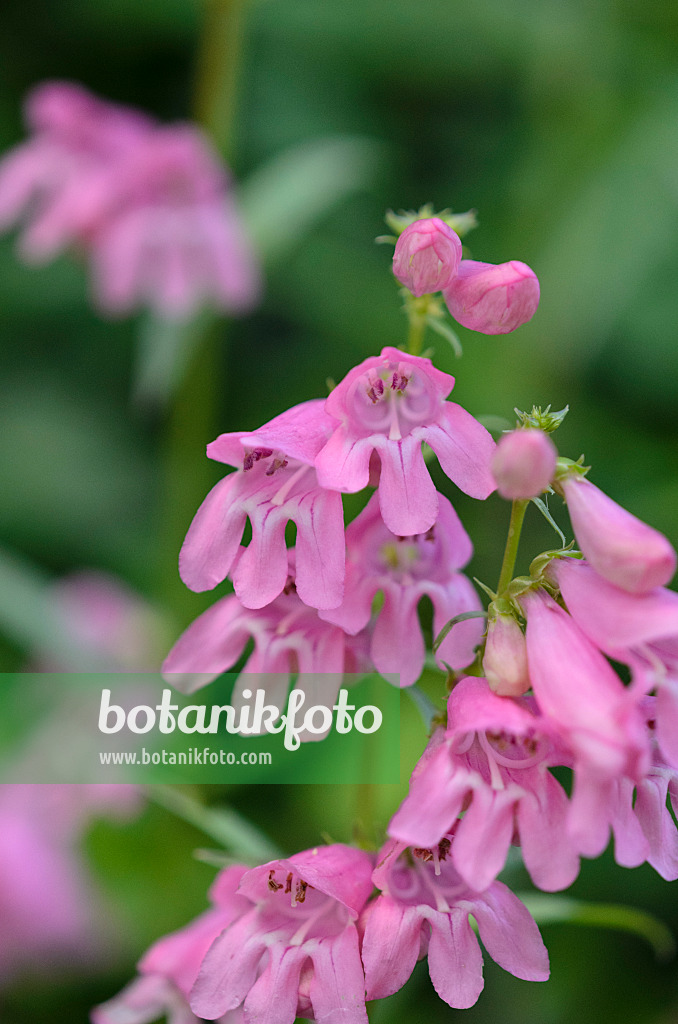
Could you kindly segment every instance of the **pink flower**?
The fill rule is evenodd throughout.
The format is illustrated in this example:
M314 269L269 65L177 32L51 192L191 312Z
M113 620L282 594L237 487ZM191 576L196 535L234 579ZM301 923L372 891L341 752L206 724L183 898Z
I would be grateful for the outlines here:
M321 618L334 623L353 636L368 626L376 593L382 592L384 599L372 632L370 656L377 670L384 674L399 673L401 686L409 686L421 676L425 657L425 645L417 613L418 602L425 595L431 598L434 610L433 634L438 633L449 619L462 612L481 609L480 602L469 580L457 571L471 558L472 545L450 502L440 494L439 521L425 534L412 537L396 537L386 528L381 517L377 495L373 495L365 509L349 526L346 532L348 559L344 602L338 608L320 613ZM471 662L483 628L478 618L456 625L438 650L438 660L459 669Z
M448 702L448 729L436 732L413 774L408 795L390 823L388 832L392 837L410 845L431 847L453 832L450 854L454 867L469 888L479 891L486 889L502 869L513 837L518 837L526 867L536 885L549 891L565 888L575 879L579 868L578 854L564 832L568 809L566 793L548 770L549 765L560 764L567 758L547 724L527 703L493 695L485 680L467 676L455 686Z
M408 226L398 238L393 259L393 272L397 279L417 297L443 290L455 275L462 256L462 247L459 236L437 216L416 221Z
M295 687L306 695L308 706L336 699L345 672L356 672L366 667L363 636L349 637L338 627L320 620L316 611L303 604L293 591L283 594L262 610L245 609L235 596L222 598L193 622L174 645L163 665L163 677L178 689L188 693L208 684L236 663L241 656L250 637L254 639L254 649L242 670L231 699L231 705L238 709L245 700L244 690L261 688L279 709L284 708L292 675L297 673ZM324 734L309 734L304 730L299 734L302 740L322 739Z
M71 83L49 82L37 87L28 98L27 118L34 137L8 154L0 165L0 230L22 218L29 221L22 238L22 252L28 260L45 261L67 246L75 246L92 258L97 301L105 311L119 313L145 302L166 318L186 317L202 305L211 304L220 309L239 312L252 306L260 291L259 271L233 205L227 174L205 137L192 125L159 126L141 113L102 101Z
M597 856L607 845L610 821L608 809L615 781L624 776L635 782L647 773L649 754L647 737L635 694L626 688L606 660L565 611L542 591L529 593L520 599L528 620L526 636L530 674L534 693L542 714L552 724L572 752L574 764L574 787L567 829L583 855Z
M169 1024L197 1024L197 1019L188 1005L188 997L203 959L214 940L250 908L250 902L244 897L236 894L236 889L247 868L240 865L233 865L219 874L210 894L213 907L182 929L164 937L154 944L139 963L139 976L115 997L94 1009L91 1016L92 1024L149 1024L161 1016L167 1016ZM237 1024L241 1019L241 1014L235 1013L220 1019L225 1024Z
M238 313L250 309L259 298L260 284L258 268L229 191L229 179L203 134L193 125L176 125L154 130L116 169L115 178L107 183L110 213L90 238L95 292L100 307L112 313L125 313L138 306L147 305L168 318L186 318L202 306L211 305L220 310Z
M379 357L370 357L349 372L327 399L326 410L339 423L315 461L321 486L347 492L361 491L369 483L371 455L376 451L381 463L379 498L383 519L388 529L397 535L408 536L424 533L437 521L438 495L425 464L421 449L422 442L426 442L435 452L445 473L465 492L476 498L486 498L495 487L488 466L495 444L486 430L460 406L444 400L454 386L454 378L434 368L429 359L408 355L393 347L385 347Z
M297 405L253 432L227 433L208 445L208 457L241 468L215 485L197 512L180 553L179 566L182 579L192 590L201 591L215 587L231 571L236 593L246 607L261 608L275 599L286 585L289 576L288 553L285 543L285 526L291 518L297 525L295 582L300 597L306 604L323 609L339 606L343 595L345 549L341 495L320 486L312 463L333 429L334 422L324 411L321 399ZM252 526L252 542L243 554L239 546L248 516Z
M465 327L486 334L504 334L512 331L530 320L536 311L539 301L539 282L533 271L524 263L516 261L495 265L469 260L462 260L456 275L444 290L444 298L453 317Z
M641 594L668 583L674 574L676 567L676 553L666 537L625 510L587 480L576 473L560 481L578 545L588 561L599 574L623 589L635 594Z
M291 1024L298 1015L321 1022L340 1019L348 1024L366 1024L365 985L356 921L372 889L372 864L367 853L338 844L313 849L251 869L243 875L238 892L250 901L250 909L216 938L203 962L189 1002L195 1014L211 1019L242 1006L244 1024Z
M491 463L491 470L500 495L507 500L526 500L537 496L547 489L556 470L557 452L552 440L542 430L521 428L504 435L500 438Z
M643 594L631 594L615 586L597 574L591 565L572 559L559 559L550 564L572 617L579 627L601 651L618 661L627 663L632 669L635 688L641 687L642 692L657 691L655 718L657 737L663 756L678 769L678 593L659 587Z
M106 213L112 169L150 135L154 127L152 120L139 112L123 108L98 99L76 84L65 82L45 82L33 89L26 102L26 118L34 136L7 154L0 164L0 229L5 229L21 217L28 221L21 243L24 257L33 261L48 260L65 246L84 241L84 236Z
M40 785L7 784L0 786L0 983L17 974L58 971L63 972L72 963L84 964L110 958L114 943L111 939L110 913L87 870L80 847L83 835L92 819L98 816L124 817L138 808L138 795L132 786L98 785Z
M400 989L409 978L417 961L427 954L430 977L436 991L447 1004L455 1008L467 1008L475 1004L483 987L481 949L469 922L469 914L475 919L484 948L499 965L517 977L533 981L545 981L549 975L548 955L536 924L523 904L505 885L495 882L483 893L474 892L461 878L449 860L450 840L444 839L432 849L414 848L409 861L402 855L407 847L389 840L382 849L373 878L381 893L365 914L363 953L368 1000L387 997Z
M483 655L483 671L490 687L499 696L519 697L530 689L530 683L525 636L519 624L513 615L505 614L491 615L488 621L486 647Z

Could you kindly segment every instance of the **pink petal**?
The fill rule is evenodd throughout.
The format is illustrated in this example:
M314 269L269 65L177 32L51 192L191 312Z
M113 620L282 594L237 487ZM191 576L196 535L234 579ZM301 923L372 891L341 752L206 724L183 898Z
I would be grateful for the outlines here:
M473 784L473 775L456 763L446 744L442 744L426 761L420 772L412 779L409 794L396 812L388 827L388 834L403 843L419 847L430 847L439 842L451 826L462 809L465 798Z
M340 493L316 489L301 497L291 515L297 525L296 556L296 586L299 597L307 605L320 609L338 608L343 599L345 564L345 547L343 521L343 508Z
M371 440L381 459L381 472L379 486L379 498L382 517L387 528L397 536L409 536L424 533L435 523L438 515L438 495L427 468L421 450L421 439L415 431L398 441L393 441L384 436L375 435Z
M305 949L310 952L314 969L310 984L310 997L316 1024L334 1024L338 1021L347 1024L369 1024L365 1004L365 979L360 955L357 929L350 925L336 936L305 944Z
M163 678L182 692L191 693L212 681L238 660L251 634L248 620L243 614L242 606L236 597L228 596L218 601L194 621L179 638L165 660L162 667Z
M491 790L488 785L483 784L474 789L471 804L459 823L452 846L453 863L464 881L474 890L481 891L492 883L504 866L514 829L514 806L521 792L516 785L500 792Z
M444 472L463 492L475 498L486 499L496 486L489 467L496 446L489 432L463 408L453 402L445 402L442 407L438 422L425 427L419 427L412 431L429 444L436 454Z
M522 856L530 876L537 887L549 893L569 887L579 873L579 856L567 837L566 827L569 804L566 793L555 778L546 770L535 769L542 775L538 789L536 785L521 799L517 809L517 816Z
M398 903L385 893L377 898L367 918L362 954L365 967L365 980L368 1000L384 998L398 991L408 980L419 957L422 921L417 908Z
M431 980L438 995L453 1008L468 1008L476 1003L484 984L482 974L482 956L478 942L469 924L467 911L454 906L448 914L432 911L426 915L430 921L431 931L428 954L428 961Z
M179 569L182 580L192 591L201 592L213 588L224 579L230 570L238 552L247 516L242 504L238 501L240 486L240 475L236 473L223 478L209 493L200 506L190 526L179 555Z
M342 425L337 428L317 456L315 463L320 486L350 493L360 491L368 485L370 472L370 458L374 447L372 438L356 438Z
M423 669L425 656L425 647L417 612L417 604L420 594L417 587L407 589L397 585L384 588L384 603L378 615L374 628L371 646L371 656L375 666L380 673L399 675L399 686L404 687L412 685L419 677Z
M285 542L285 530L287 518L284 512L266 500L248 509L252 528L252 538L248 547L243 551L232 572L234 588L242 604L247 608L260 609L274 601L284 588L288 575L288 554Z
M648 861L665 880L670 881L678 879L678 834L675 823L666 804L668 779L659 775L651 775L638 785L634 810L649 845Z
M244 1024L293 1024L296 1014L301 968L308 955L303 946L287 947L280 941L269 946L269 960L262 973L252 986L245 999L244 1008Z
M521 901L503 883L495 882L488 890L467 903L467 907L477 921L481 941L494 961L516 977L530 981L546 981L549 976L549 965L548 954L534 919Z
M266 933L259 930L256 911L252 911L220 935L213 943L204 960L190 997L190 1005L196 1015L212 1020L229 1010L234 1009L241 1004L254 984L261 959L266 949Z

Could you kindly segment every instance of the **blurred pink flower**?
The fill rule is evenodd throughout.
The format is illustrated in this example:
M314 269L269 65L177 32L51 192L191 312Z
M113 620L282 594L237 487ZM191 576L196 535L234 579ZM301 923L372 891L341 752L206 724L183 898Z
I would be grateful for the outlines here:
M502 334L509 333L530 320L536 311L539 301L540 292L538 279L530 267L518 260L496 265L469 260L462 260L456 274L443 292L446 303L452 316L465 327L486 334Z
M462 244L457 234L439 218L433 217L415 221L407 227L398 238L393 259L393 272L397 279L417 297L430 293L435 293L444 289L456 273L462 256Z
M234 207L228 175L202 133L195 126L179 124L163 128L139 112L98 99L79 86L65 82L46 82L36 87L27 98L26 115L33 137L8 153L0 163L0 230L22 219L26 225L20 242L23 257L34 262L46 261L68 246L84 252L93 263L96 302L107 312L121 313L145 303L167 318L185 318L206 303L230 312L244 311L256 303L260 288L258 268Z
M0 984L17 975L62 971L75 961L80 964L94 963L111 954L114 945L110 916L105 913L101 897L86 867L80 851L82 837L93 818L102 816L125 817L139 809L139 798L135 787L120 785L37 785L7 784L0 786ZM104 915L107 919L106 930L102 926Z
M366 507L347 529L347 569L344 603L332 610L320 612L320 617L339 626L353 636L366 627L371 617L374 598L378 592L383 593L384 601L376 616L371 638L370 656L379 673L399 674L401 687L409 686L419 678L424 666L425 646L417 611L419 601L425 595L431 599L434 611L434 634L438 633L449 619L462 612L481 609L480 601L470 581L458 571L472 556L471 542L448 499L439 494L439 519L426 534L410 537L397 537L386 528L381 517L377 495L373 495ZM464 667L472 661L483 630L479 618L457 624L437 651L437 659L455 668Z
M356 921L372 889L372 863L367 853L340 844L316 848L254 868L243 875L238 892L250 901L250 909L224 930L212 945L203 962L189 1002L195 1014L211 1019L242 1006L246 1024L292 1024L297 1015L323 1022L341 1018L346 1024L367 1024L364 977Z
M381 850L373 879L381 893L364 913L363 961L365 966L367 1000L384 998L399 990L409 978L417 961L427 955L431 981L440 998L453 1008L467 1008L475 1004L483 988L482 953L468 918L473 915L484 947L493 960L516 977L533 981L546 981L549 975L548 955L535 922L522 902L503 883L495 882L482 893L473 891L462 879L449 860L450 841L445 838L433 848L413 848L409 860L404 855L407 846L390 840Z
M362 490L370 481L370 462L374 451L380 458L379 498L382 516L388 529L396 535L409 536L425 533L438 517L438 495L425 464L421 446L426 442L437 455L443 470L464 492L476 498L485 499L494 489L489 464L495 445L486 429L460 406L445 400L454 385L454 378L436 369L428 358L408 355L396 348L385 347L379 357L370 357L351 370L327 398L326 410L337 422L336 428L314 461L321 486L352 493Z

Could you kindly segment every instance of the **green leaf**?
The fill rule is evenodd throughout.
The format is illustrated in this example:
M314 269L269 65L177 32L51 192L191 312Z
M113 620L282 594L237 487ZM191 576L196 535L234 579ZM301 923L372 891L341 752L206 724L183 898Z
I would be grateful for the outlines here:
M370 138L353 136L337 136L307 142L286 150L255 171L240 188L240 207L250 235L263 261L268 264L280 258L324 216L347 196L366 187L375 177L384 154L384 144Z
M647 941L653 949L656 958L661 961L667 961L675 955L676 949L674 937L668 927L652 914L640 909L619 904L591 903L566 897L535 894L518 894L538 924L566 923L592 927L607 928L631 933Z
M461 613L446 623L435 639L433 645L434 652L437 652L440 646L455 625L464 621L475 618L486 618L486 612L477 610Z
M567 542L563 533L552 517L548 508L544 501L536 496L532 501L559 536L562 542L563 548L567 547Z
M230 807L208 808L186 793L175 788L164 786L151 786L146 791L149 798L167 810L191 824L219 843L234 857L253 863L263 863L284 856L279 848L254 825Z
M440 710L426 693L416 684L406 689L406 693L416 707L420 714L427 731L430 731L434 717L440 713ZM439 667L435 665L436 670Z
M444 321L432 316L426 316L426 324L435 332L448 341L454 351L457 358L459 358L463 355L463 351L461 343L456 333Z

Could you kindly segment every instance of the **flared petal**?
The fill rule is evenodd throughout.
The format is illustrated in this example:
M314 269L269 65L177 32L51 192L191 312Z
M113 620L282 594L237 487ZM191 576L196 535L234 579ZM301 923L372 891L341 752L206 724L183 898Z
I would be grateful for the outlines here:
M299 597L305 604L318 609L335 609L342 603L344 586L345 564L345 548L342 501L340 493L316 488L303 496L297 503L296 511L291 516L297 524L296 555L296 586Z
M527 791L516 808L522 856L530 876L537 887L549 893L567 888L579 874L579 855L567 835L566 826L569 804L566 793L556 779L545 769L534 769L540 780Z
M249 623L237 598L233 596L227 596L216 603L194 621L179 638L163 663L162 672L164 678L182 692L191 693L212 681L239 659L251 634Z
M490 470L490 464L496 445L488 431L461 406L451 402L444 402L437 423L415 429L413 433L430 445L436 455L445 474L465 493L475 498L486 499L496 486Z
M381 460L381 472L379 486L379 499L382 517L387 528L396 536L410 536L427 532L438 517L438 495L427 468L421 450L421 439L414 432L396 442L384 436L374 436L372 440Z
M373 438L356 437L342 424L335 431L319 453L315 461L318 478L321 486L343 492L353 493L362 490L368 485L370 473L370 458L374 449Z
M377 899L368 916L363 941L362 954L365 971L367 1000L384 998L398 991L408 980L419 957L422 921L418 908L400 903L383 893Z
M302 946L289 947L282 943L277 943L270 946L268 963L247 994L244 1004L244 1024L293 1024L296 1014L301 968L308 955Z
M497 964L516 977L530 981L546 981L550 974L548 955L536 923L523 903L503 883L495 882L489 889L464 904L476 919L481 940L487 951Z
M476 891L482 891L492 883L504 866L514 830L514 807L521 794L518 786L510 785L507 790L496 791L484 784L476 787L469 807L459 823L452 846L452 854L454 866L469 887Z
M477 940L469 924L467 911L454 906L448 914L432 911L426 914L430 922L431 932L428 952L429 976L437 993L450 1007L462 1009L471 1007L475 1004L484 986L482 971L482 954Z
M191 589L197 592L212 589L226 577L238 552L247 516L243 507L235 499L240 488L239 474L231 474L215 485L201 504L190 526L179 555L179 569L182 580Z
M223 932L213 943L204 960L189 999L191 1007L196 1015L212 1020L224 1013L239 1006L250 991L257 977L259 965L266 948L266 933L258 930L257 911L253 910Z
M371 655L375 666L381 674L399 674L400 687L407 687L416 682L423 670L425 655L425 647L417 612L417 604L420 593L417 587L408 589L396 585L385 588L383 605L378 615L374 628L371 647Z
M358 934L354 925L350 925L337 935L332 937L305 943L304 947L310 954L314 965L309 992L316 1024L368 1024L365 1002L365 978L359 950Z

